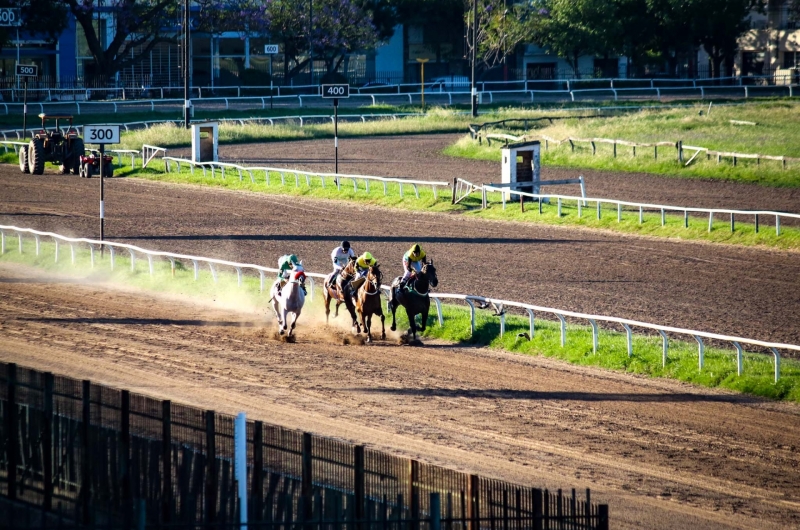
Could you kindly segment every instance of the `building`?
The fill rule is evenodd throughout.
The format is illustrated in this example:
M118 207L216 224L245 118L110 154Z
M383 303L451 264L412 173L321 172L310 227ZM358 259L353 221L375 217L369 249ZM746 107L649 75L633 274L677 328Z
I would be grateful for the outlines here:
M790 74L790 69L800 68L800 21L793 14L792 5L795 0L768 0L765 12L753 12L750 18L751 28L739 38L739 51L735 67L737 74L745 76L750 75L775 75L777 79Z

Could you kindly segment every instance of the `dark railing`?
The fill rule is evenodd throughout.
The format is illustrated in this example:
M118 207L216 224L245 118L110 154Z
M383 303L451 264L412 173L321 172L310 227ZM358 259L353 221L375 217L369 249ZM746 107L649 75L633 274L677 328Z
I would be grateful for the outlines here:
M118 528L203 528L211 523L216 528L236 528L239 507L234 470L234 417L91 383L0 363L0 495L5 496L13 511L37 509L73 527ZM346 443L255 421L247 422L247 456L248 519L252 528L326 528L371 529L438 530L443 525L449 530L548 528L608 529L608 506L590 503L590 491L580 500L573 489L570 495L470 475Z

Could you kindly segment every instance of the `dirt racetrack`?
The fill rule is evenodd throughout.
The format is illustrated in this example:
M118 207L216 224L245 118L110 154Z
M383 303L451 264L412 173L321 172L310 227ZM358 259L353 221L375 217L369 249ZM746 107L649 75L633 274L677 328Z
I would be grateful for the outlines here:
M739 395L697 389L677 383L571 366L560 362L432 343L422 347L397 346L394 341L373 346L341 346L338 332L301 318L298 343L288 344L271 340L272 333L256 315L194 305L189 301L121 291L102 284L86 284L0 266L0 359L229 413L246 410L250 417L371 445L384 450L470 472L546 487L592 487L594 500L610 503L612 528L696 529L797 527L800 523L800 408L793 404L764 402Z
M641 173L619 173L603 171L555 168L543 166L542 179L549 180L572 178L584 175L588 196L673 205L716 208L755 209L767 209L800 213L800 188L775 189L763 186L702 179L669 178ZM500 182L500 162L476 161L453 158L440 154L443 149L463 136L456 134L433 135L414 135L398 137L339 138L339 171L345 173L400 177L428 180L451 181L453 177L460 177L475 183ZM318 171L334 171L334 152L332 139L258 144L220 145L220 158L225 161ZM548 192L576 195L580 193L576 186L560 187L547 187ZM175 149L174 154L189 156L190 150Z
M108 286L40 276L31 271L1 267L0 272L0 359L232 413L243 409L258 419L365 443L427 461L518 482L555 487L591 487L597 499L610 503L614 528L780 528L800 526L800 408L675 383L571 366L553 361L431 343L420 349L387 343L372 347L342 346L340 334L305 320L298 344L276 343L257 315L116 290ZM346 236L359 251L368 250L399 274L399 257L412 241L421 241L436 261L442 292L466 292L529 301L542 305L769 340L800 343L800 264L797 253L654 239L591 231L470 219L464 216L404 212L329 202L114 178L106 183L106 237L147 247L271 265L279 254L292 251L302 256L311 271L327 270L329 249ZM0 223L97 238L98 181L49 174L42 177L22 176L14 166L0 166ZM441 180L483 167L491 179L490 166L445 159L410 138L364 140L359 152L366 161L357 172L414 176L416 171ZM785 209L797 211L797 196L782 190L631 175L607 175L622 185L620 193L666 194L686 182L698 203L706 205L720 193L742 202L725 206L762 207L766 201L784 201ZM264 147L258 152L289 159L304 153L298 143ZM403 155L404 149L419 150L417 158Z

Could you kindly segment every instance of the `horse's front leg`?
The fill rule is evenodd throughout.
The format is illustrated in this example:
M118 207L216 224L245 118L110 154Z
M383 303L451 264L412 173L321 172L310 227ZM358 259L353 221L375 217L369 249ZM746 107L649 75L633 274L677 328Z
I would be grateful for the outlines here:
M429 315L430 306L428 303L427 307L425 307L421 313L421 319L420 332L424 332L426 329L428 317Z
M388 308L391 313L392 319L392 323L390 327L391 332L392 331L396 331L396 312L397 306L390 298L389 306Z
M326 325L328 324L329 320L330 308L331 296L328 287L327 286L324 292L324 301L326 320Z
M362 314L362 325L365 332L367 336L366 342L368 343L372 342L371 337L371 320L372 316L371 313L366 315Z
M336 302L335 309L335 313L334 317L336 318L338 317L339 309L339 308L342 303L341 301L337 300Z
M411 313L411 311L406 307L406 312L410 327L409 332L413 337L416 342L416 337L417 329L415 319L415 314Z
M381 335L381 340L386 340L385 325L385 318L383 312L379 313L380 316L382 332Z

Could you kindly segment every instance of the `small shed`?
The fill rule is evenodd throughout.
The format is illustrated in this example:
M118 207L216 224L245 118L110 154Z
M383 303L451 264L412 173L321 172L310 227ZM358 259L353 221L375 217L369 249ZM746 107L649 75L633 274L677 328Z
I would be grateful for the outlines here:
M511 188L521 191L532 193L539 193L540 173L540 141L530 141L513 144L509 144L501 150L502 162L501 183L506 184L512 184ZM506 193L506 199L510 200L510 194Z
M218 161L218 122L207 122L205 123L195 123L191 124L192 138L192 162L214 162Z

